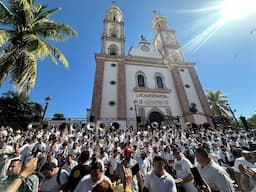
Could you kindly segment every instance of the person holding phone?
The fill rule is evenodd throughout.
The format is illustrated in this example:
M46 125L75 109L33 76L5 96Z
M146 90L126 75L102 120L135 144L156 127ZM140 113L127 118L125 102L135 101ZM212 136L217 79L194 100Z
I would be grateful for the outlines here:
M144 184L143 192L177 192L177 190L174 179L173 178L170 174L166 172L164 168L165 164L164 159L160 156L155 156L153 160L153 171L147 176L146 176Z
M0 186L0 191L4 190L6 192L26 192L38 192L39 178L34 174L37 166L37 162L38 160L37 158L33 158L25 164L23 168L22 167L22 162L19 160L13 160L10 165L8 169L8 174L7 172L8 177L14 177L8 182L7 186L2 185L2 182Z
M199 192L212 192L212 191L209 186L202 178L199 172L197 167L192 167L191 170L192 175L193 173L194 180L194 184L196 188L198 191Z
M180 188L182 189L186 192L197 192L197 190L193 183L193 176L190 169L192 168L192 165L190 161L182 154L178 148L174 148L173 151L173 155L175 159L173 166L173 167L176 177L175 181L179 189Z
M196 160L198 163L198 169L200 174L204 181L208 184L212 191L225 192L235 192L232 179L231 179L226 171L221 166L216 163L211 159L207 150L208 149L202 148L198 148L196 151Z
M139 166L136 160L132 158L133 149L129 147L126 147L124 150L124 158L118 163L115 171L114 172L114 180L116 181L121 180L121 181L124 185L125 181L123 167L132 169L131 170L133 175L132 190L134 192L138 192L140 188L140 191L142 191L143 187L143 181L142 176L140 171Z
M234 168L236 181L241 191L248 191L252 190L255 185L256 188L256 174L255 172L255 177L253 180L253 173L252 175L253 171L254 173L253 168L256 172L256 166L255 161L253 157L253 153L249 151L243 150L242 152L242 156L236 159L235 160Z

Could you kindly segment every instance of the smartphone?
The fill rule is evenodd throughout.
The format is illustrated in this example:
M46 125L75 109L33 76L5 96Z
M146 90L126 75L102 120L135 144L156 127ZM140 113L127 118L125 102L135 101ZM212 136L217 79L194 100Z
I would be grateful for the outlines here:
M139 165L137 162L132 168L131 166L131 169L132 175L136 175L139 171L140 170Z
M194 178L194 181L196 185L200 186L205 185L205 183L200 174L197 168L198 167L193 167L192 169L191 167L191 172Z

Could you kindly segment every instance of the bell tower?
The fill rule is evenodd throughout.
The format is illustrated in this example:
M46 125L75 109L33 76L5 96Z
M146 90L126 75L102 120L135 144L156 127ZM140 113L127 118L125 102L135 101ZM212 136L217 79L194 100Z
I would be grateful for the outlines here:
M120 9L113 3L110 8L106 11L104 22L104 30L102 36L102 42L101 53L104 54L109 55L124 56L124 45L125 41L124 34L124 26L123 17Z
M175 31L171 29L168 29L167 21L166 18L158 14L154 17L152 24L153 30L155 34L154 43L155 48L156 48L163 57L165 63L176 62L174 63L180 62L184 62L184 58L182 52L181 47L177 41L175 34Z
M165 17L160 15L161 14L156 14L153 19L152 23L152 27L155 35L153 42L155 47L163 57L163 63L167 65L170 70L171 74L174 84L174 90L173 94L176 94L179 101L179 104L184 122L190 122L192 123L199 122L201 117L198 115L204 116L211 125L213 123L209 117L211 113L203 89L201 85L194 67L195 64L193 63L186 62L183 55L181 47L176 38L175 31L168 28L167 21ZM190 111L192 105L201 112L196 114Z
M124 25L123 16L121 11L118 6L117 7L113 1L111 5L108 9L105 14L103 25L103 32L101 38L101 48L100 53L95 54L96 63L96 67L94 85L92 104L91 114L95 117L95 121L97 122L101 121L106 123L107 121L111 122L114 119L119 121L119 122L126 118L126 88L125 79L126 75L125 68L125 46L124 29Z

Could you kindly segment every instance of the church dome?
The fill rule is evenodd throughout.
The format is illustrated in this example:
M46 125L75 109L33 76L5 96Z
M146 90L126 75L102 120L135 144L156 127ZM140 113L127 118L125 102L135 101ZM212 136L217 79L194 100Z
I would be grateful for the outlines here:
M106 10L105 18L108 20L116 22L122 22L123 20L122 13L119 7L114 4L113 3L107 11Z
M153 30L155 31L159 29L166 29L168 28L167 21L166 17L163 16L159 14L156 14L153 19L152 24Z

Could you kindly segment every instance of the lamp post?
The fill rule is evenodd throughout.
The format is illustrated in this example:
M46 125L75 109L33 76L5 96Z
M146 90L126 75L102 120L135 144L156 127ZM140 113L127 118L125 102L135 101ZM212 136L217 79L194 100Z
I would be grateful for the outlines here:
M91 113L91 109L90 108L86 108L86 118L88 123L90 120Z
M137 107L138 101L136 100L134 100L134 107L135 111L136 125L136 131L138 131L138 124L137 117L138 119L137 112Z
M228 108L228 109L232 115L233 119L234 119L238 129L239 125L239 124L236 117L235 116L234 112L231 108L229 103L226 103L226 105Z
M42 117L42 120L44 120L45 114L48 107L49 102L50 104L51 98L49 96L45 98L45 106Z

